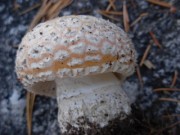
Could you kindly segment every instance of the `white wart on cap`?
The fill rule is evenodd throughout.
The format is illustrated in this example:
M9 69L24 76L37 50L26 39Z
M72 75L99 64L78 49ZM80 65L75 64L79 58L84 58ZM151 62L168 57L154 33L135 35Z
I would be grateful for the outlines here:
M67 16L54 19L38 25L31 31L26 34L22 40L17 53L16 64L16 69L17 75L20 80L27 89L36 93L45 95L50 96L54 95L55 87L54 81L56 78L79 77L85 76L93 74L100 74L108 72L115 72L120 73L124 78L130 75L134 72L135 62L135 52L130 39L127 36L124 31L112 23L111 22L96 18L91 16L80 15L78 16ZM43 93L45 91L48 93Z

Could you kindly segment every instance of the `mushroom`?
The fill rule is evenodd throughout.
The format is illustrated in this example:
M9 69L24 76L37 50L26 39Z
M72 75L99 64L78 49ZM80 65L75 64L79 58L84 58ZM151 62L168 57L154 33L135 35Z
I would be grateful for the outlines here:
M62 133L67 134L77 134L81 129L86 133L96 127L100 129L108 126L109 122L117 118L120 120L124 119L131 111L129 99L121 87L123 80L134 72L136 60L134 48L131 41L123 30L112 23L103 19L93 17L84 15L68 16L61 17L39 24L31 31L26 34L20 43L16 58L16 72L19 79L27 90L34 93L47 96L56 97L58 104L58 121ZM120 81L113 73L118 73L122 78Z

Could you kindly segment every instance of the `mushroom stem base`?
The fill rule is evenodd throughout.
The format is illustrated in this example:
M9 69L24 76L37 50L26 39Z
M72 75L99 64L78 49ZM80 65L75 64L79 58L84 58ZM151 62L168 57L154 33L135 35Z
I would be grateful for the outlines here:
M130 107L129 100L125 93L122 89L120 85L120 81L111 73L107 73L105 74L88 76L86 77L73 78L59 79L56 80L57 90L57 98L59 111L58 112L58 119L61 130L61 132L69 134L73 132L73 129L87 131L95 126L102 128L108 125L109 121L113 120L113 119L117 118L121 120L125 118L131 111Z

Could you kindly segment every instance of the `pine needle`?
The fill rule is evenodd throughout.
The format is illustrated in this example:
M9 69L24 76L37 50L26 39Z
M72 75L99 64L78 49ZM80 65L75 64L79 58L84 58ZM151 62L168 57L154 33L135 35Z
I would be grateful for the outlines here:
M144 63L144 62L146 59L151 48L151 45L148 45L145 51L141 60L140 65L141 67Z
M38 12L35 16L29 27L29 30L33 29L41 20L45 15L48 9L51 5L53 3L49 2L47 1L49 0L44 0L41 7L40 8Z
M174 75L172 81L170 88L171 86L171 88L175 86L177 79L178 75L178 71L176 70L174 73Z
M44 0L38 12L35 16L33 20L30 25L28 30L30 30L34 28L39 22L51 19L55 17L57 17L61 10L70 4L71 4L72 0L58 0L54 2L55 1ZM27 92L26 101L27 99L26 110L27 125L28 131L28 135L31 135L32 133L32 116L34 103L36 95L31 93Z
M37 3L32 6L21 12L20 15L23 15L39 7L40 5L41 7L41 3Z
M35 98L35 94L28 92L27 91L26 100L26 113L27 123L28 135L31 135L32 133L32 115L33 109Z
M16 11L20 9L21 7L22 6L15 1L17 0L13 0L13 10Z
M178 121L168 126L163 129L161 130L163 130L175 127L175 126L180 124L180 121Z
M58 1L54 4L52 6L48 11L46 17L47 15L46 19L48 20L53 18L57 16L58 16L59 12L64 8L71 4L72 2L72 0L60 0Z
M144 17L148 15L148 13L141 13L143 14L139 14L141 15L130 24L130 27L132 27L136 24Z
M177 91L180 92L180 89L176 88L159 88L155 89L152 91L157 92L168 91L173 92Z
M106 11L108 11L112 8L114 10L116 10L116 7L114 3L115 3L115 0L109 0L109 4L107 8L106 7Z
M160 6L167 8L171 8L173 6L171 4L164 1L154 0L147 0L147 2Z
M138 79L140 83L141 88L143 88L143 81L142 77L139 66L136 66L136 71Z
M154 33L151 31L150 33L149 31L151 38L152 36L152 39L156 46L158 46L161 50L162 46L159 42Z
M100 14L106 17L115 21L119 21L120 20L116 18L101 11L99 11Z
M171 118L176 117L180 117L180 114L171 114L167 115L164 115L161 117L166 118Z
M130 27L129 22L129 17L127 8L126 3L126 1L123 1L123 22L125 31L128 32Z
M173 102L180 103L180 100L172 98L159 98L160 101L164 101Z
M122 16L123 14L123 12L117 11L111 11L101 10L100 12L105 14L114 15Z
M145 66L149 69L156 69L156 66L149 60L145 60L144 63Z

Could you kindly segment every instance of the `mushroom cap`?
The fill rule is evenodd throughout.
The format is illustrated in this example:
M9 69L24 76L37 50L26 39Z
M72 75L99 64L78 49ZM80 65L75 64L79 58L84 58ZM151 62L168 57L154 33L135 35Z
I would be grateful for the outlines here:
M126 77L130 75L134 72L136 60L135 54L135 50L130 39L125 32L114 24L106 20L90 16L83 15L70 16L59 17L49 21L41 23L25 35L20 44L17 52L16 61L16 72L19 79L27 89L39 89L46 84L43 88L48 90L49 88L54 89L54 84L53 80L57 78L72 77L84 76L94 74L98 74L108 72L118 72L121 76Z

